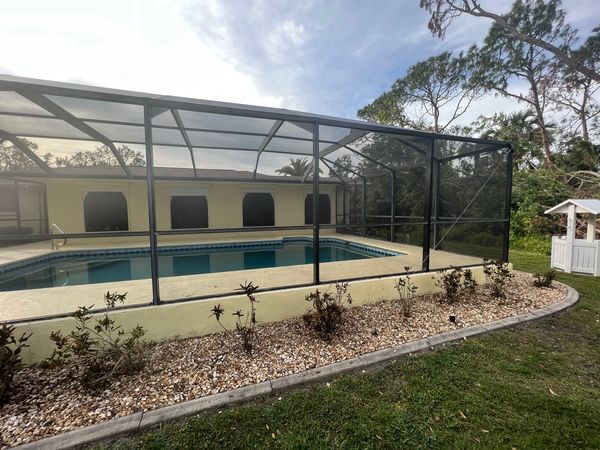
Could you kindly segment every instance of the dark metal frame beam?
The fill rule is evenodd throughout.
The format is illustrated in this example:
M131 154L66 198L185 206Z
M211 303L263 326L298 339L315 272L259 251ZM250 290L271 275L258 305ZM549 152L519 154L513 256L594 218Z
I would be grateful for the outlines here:
M392 179L391 180L391 193L390 206L391 222L395 222L395 213L396 193L396 189L397 175L396 170L362 153L357 150L352 148L348 144L343 147L358 155L375 164L379 165L385 169L391 172ZM390 230L390 241L393 242L395 241L395 229L394 225L391 225Z
M279 120L274 122L266 137L265 137L260 145L258 150L254 169L252 179L253 183L255 181L259 163L260 156L271 141L272 139L279 130L282 125L283 125L284 121Z
M394 139L400 142L410 148L425 156L425 157L429 157L428 152L420 148L416 145L405 140L397 136L393 136ZM433 158L436 159L434 154Z
M316 119L313 125L313 179L313 240L313 283L316 285L320 284L320 222L318 202L319 198L319 123Z
M473 138L413 130L350 119L345 119L274 108L255 106L168 96L157 96L152 94L111 89L25 78L8 75L0 75L0 89L16 91L26 90L47 95L55 95L105 101L142 105L149 102L153 106L181 109L193 111L269 119L274 120L285 120L302 123L312 123L317 119L321 125L346 128L353 128L376 132L424 138L434 138L454 141L496 144L509 144L505 142L478 138Z
M178 111L175 109L170 109L171 113L173 116L179 130L188 148L190 155L194 172L195 177L198 178L197 169L194 155L193 151L193 147Z
M56 174L48 165L45 161L44 161L34 152L16 136L3 130L0 130L0 138L6 141L10 141L16 147L20 150L36 164L40 168L49 176L55 176Z
M423 228L422 266L422 270L426 272L430 270L430 246L432 215L433 172L434 168L434 162L435 140L431 139L430 148L426 167L425 180L425 195L424 214L426 223Z
M452 156L443 158L438 160L441 163L443 163L457 159L474 156L481 154L486 153L497 151L502 149L508 147L508 144L500 144L496 145L492 145L488 147Z
M328 155L334 152L352 142L353 142L367 134L367 132L351 129L349 134L344 137L335 143L330 145L326 148L319 151L319 157L323 157ZM304 183L309 176L314 160L307 169L303 179Z
M148 231L150 252L151 282L152 282L152 303L156 305L160 304L159 274L157 246L156 217L154 175L153 152L152 142L151 105L144 105L145 132L146 148L146 163L148 214L148 223L149 227Z
M505 199L505 214L504 216L506 221L503 230L503 242L502 257L504 261L508 262L509 258L510 232L510 223L512 200L512 181L513 171L514 149L511 143L509 146L509 150L507 154L506 169Z
M69 112L42 94L25 91L18 91L18 94L29 100L80 131L107 146L112 152L117 161L128 176L131 177L131 172L113 142L95 129L73 115Z
M325 165L343 184L345 187L346 182L332 167L328 164L324 158L321 158L322 161Z

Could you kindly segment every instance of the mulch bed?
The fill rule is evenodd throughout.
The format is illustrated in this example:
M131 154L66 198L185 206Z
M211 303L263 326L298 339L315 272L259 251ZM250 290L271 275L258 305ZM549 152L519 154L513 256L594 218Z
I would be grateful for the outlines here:
M44 369L34 366L23 369L16 376L12 397L0 409L0 447L7 448L132 413L154 409L302 371L455 329L488 322L538 309L561 300L567 295L565 287L533 288L531 275L515 272L516 276L509 283L507 300L493 300L485 287L479 287L474 295L463 298L455 305L441 304L439 294L419 297L410 318L405 319L396 300L348 309L344 324L330 341L325 341L304 325L302 318L295 318L275 323L263 324L258 327L259 344L250 358L241 348L238 336L232 332L224 332L200 337L147 344L147 364L137 375L123 377L111 383L108 388L92 393L83 389L77 381L67 380L63 369ZM449 321L449 315L456 315L456 324ZM260 302L256 316L260 322Z

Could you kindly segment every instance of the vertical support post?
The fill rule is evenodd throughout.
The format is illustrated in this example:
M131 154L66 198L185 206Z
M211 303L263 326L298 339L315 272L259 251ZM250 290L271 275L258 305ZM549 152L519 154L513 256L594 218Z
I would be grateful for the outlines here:
M354 215L353 219L355 224L357 220L357 210L358 206L357 195L357 183L355 178L354 183L354 195L353 197L354 209L353 208Z
M571 273L572 269L573 255L574 245L576 229L576 206L572 204L568 206L567 227L565 254L565 272Z
M362 214L363 224L367 223L366 203L367 193L367 183L366 178L367 177L363 176L363 188L362 209ZM367 229L366 224L363 228L363 236L367 236Z
M20 206L19 193L19 189L17 180L14 180L15 203L16 211L16 216L17 226L20 231L21 228L21 217Z
M149 235L150 257L151 276L152 288L152 303L157 306L160 302L160 296L158 274L157 243L156 222L155 199L154 171L153 162L152 125L152 116L150 103L144 103L144 110L145 146L146 160L148 215Z
M429 271L430 265L430 246L431 224L432 208L433 186L433 169L435 145L435 140L431 138L431 144L427 158L425 178L425 200L424 209L425 223L423 229L422 265L422 271Z
M346 225L346 184L344 183L342 187L342 224Z
M317 120L313 124L313 198L313 283L316 285L320 284L320 250L319 245L320 229L319 206L319 164L320 160L319 147L319 124Z
M512 194L512 182L513 170L514 150L511 144L508 150L507 157L505 196L505 221L503 231L503 237L502 260L508 263L509 255L510 225Z
M390 223L392 224L390 228L390 242L395 242L395 229L396 203L396 170L391 172L392 177L391 182L391 206L390 210L391 215L391 219Z
M592 242L595 240L596 233L596 229L597 215L588 215L587 220L587 230L586 237L587 241Z
M434 213L433 236L433 248L435 249L439 243L439 223L438 225L441 204L440 200L441 172L441 164L439 161L435 161L434 164L434 190L435 200Z
M43 203L42 204L42 215L44 219L44 228L42 232L46 234L48 234L50 228L48 210L47 199L47 189L45 184L42 184L42 192L41 194Z

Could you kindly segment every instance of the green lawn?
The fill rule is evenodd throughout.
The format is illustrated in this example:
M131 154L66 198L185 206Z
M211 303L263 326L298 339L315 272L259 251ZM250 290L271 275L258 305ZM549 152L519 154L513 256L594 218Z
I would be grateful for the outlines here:
M331 387L321 385L284 395L281 399L273 398L167 425L138 437L118 442L113 448L391 448L600 448L600 280L589 277L560 274L558 279L576 288L581 294L580 303L570 312L539 321L524 328L499 332L417 357L406 357L385 368L368 373L343 376L331 382ZM548 268L548 257L515 252L511 256L516 269L534 272Z

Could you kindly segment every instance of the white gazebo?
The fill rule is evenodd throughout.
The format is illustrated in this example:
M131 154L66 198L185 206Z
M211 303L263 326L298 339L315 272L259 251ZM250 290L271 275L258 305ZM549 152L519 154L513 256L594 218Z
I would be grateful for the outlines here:
M552 236L551 266L569 273L576 272L600 276L600 240L596 240L596 224L600 211L600 200L594 199L569 199L546 211L545 214L567 214L567 231L566 236ZM587 222L586 239L576 239L577 216L579 213Z

